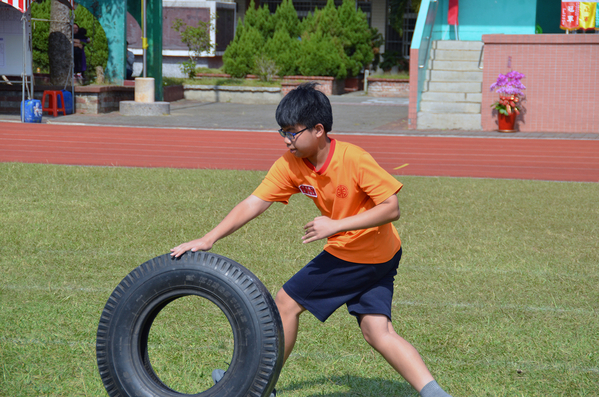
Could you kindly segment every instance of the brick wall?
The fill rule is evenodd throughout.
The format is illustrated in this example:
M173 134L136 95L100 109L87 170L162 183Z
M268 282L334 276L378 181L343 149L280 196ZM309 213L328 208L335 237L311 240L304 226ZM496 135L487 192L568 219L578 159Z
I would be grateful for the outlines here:
M409 87L409 80L390 79L378 78L368 78L368 96L379 97L408 97L410 92Z
M578 133L599 132L599 111L597 111L597 97L599 90L599 34L543 34L541 35L483 35L484 51L483 88L481 121L483 130L488 131L497 130L496 112L491 109L491 104L498 98L498 94L490 91L489 87L496 80L499 73L505 74L511 70L515 70L526 75L522 82L527 88L525 92L524 112L517 118L516 129L525 132L561 132Z
M75 88L76 102L76 113L89 114L96 114L107 113L115 111L119 111L119 102L125 100L130 101L134 100L134 87L112 86L81 86Z

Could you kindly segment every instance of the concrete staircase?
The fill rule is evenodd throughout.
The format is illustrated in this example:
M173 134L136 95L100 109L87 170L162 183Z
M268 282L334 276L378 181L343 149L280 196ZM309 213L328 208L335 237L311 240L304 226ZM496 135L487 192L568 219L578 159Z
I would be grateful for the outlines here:
M436 41L431 44L431 52L428 71L421 99L421 104L417 123L418 129L444 129L481 130L481 118L482 84L483 75L482 70L477 67L483 42L473 41Z

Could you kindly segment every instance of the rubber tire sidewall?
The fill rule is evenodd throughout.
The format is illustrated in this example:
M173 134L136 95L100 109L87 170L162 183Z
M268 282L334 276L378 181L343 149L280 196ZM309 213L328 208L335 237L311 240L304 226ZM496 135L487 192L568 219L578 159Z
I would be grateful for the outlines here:
M183 296L194 295L208 299L220 308L230 322L234 339L234 349L231 363L224 378L213 387L195 395L203 397L224 396L238 397L245 396L261 397L270 395L280 372L284 347L282 324L273 299L261 282L248 270L232 260L215 254L202 252L194 253L188 252L176 261L167 254L155 258L141 265L124 278L111 295L102 314L97 336L97 353L98 365L103 382L110 396L136 396L169 397L183 395L161 382L152 369L147 354L147 340L152 323L158 313L169 303Z

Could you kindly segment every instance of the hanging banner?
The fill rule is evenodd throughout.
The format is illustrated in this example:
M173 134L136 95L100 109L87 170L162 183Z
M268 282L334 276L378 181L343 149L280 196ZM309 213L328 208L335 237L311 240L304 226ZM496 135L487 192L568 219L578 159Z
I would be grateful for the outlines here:
M562 0L560 28L568 31L581 29L588 30L598 29L599 25L597 18L598 11L597 4L599 0L595 0L582 2L576 1L570 1Z
M1 2L9 5L17 9L21 12L24 13L29 9L30 5L33 0L0 0ZM76 0L58 0L62 3L68 6L72 9L74 8L74 1Z
M458 19L459 0L449 0L448 11L448 24L451 25L457 25L459 24Z
M596 9L597 3L585 2L580 2L580 15L579 19L580 23L580 28L586 30L595 28L595 21Z

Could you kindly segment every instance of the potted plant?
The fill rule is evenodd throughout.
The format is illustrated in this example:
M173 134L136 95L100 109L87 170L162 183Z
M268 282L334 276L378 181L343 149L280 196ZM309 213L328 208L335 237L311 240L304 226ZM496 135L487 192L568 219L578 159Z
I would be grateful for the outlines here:
M521 79L525 77L525 75L516 71L512 71L505 75L499 74L496 82L491 85L490 90L499 93L499 100L490 106L498 111L498 124L500 132L515 132L514 127L517 115L522 111L523 90L527 88L521 83Z

